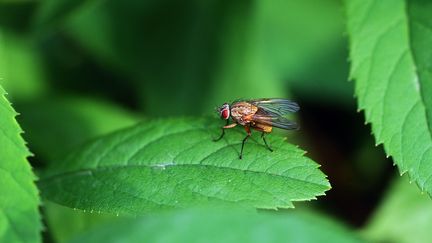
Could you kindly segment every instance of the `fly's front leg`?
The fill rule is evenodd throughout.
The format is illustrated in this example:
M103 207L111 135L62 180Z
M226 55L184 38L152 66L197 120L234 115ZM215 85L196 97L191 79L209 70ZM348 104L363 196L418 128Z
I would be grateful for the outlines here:
M247 125L244 127L247 133L247 136L243 139L242 144L241 150L240 154L239 159L242 159L243 153L243 151L245 143L251 135L251 131L249 125Z
M265 138L265 132L262 132L261 136L265 144L269 151L273 152L273 150L268 144Z
M227 120L226 123L226 125L221 128L222 132L220 136L216 139L213 139L214 142L218 141L224 137L225 133L225 129L227 129L235 127L237 125L236 123L230 124L229 125L229 120Z
M224 127L221 128L222 132L221 134L217 139L213 139L214 142L218 141L223 138L224 134L225 136L225 131ZM227 119L226 122L226 127L229 123L229 119Z

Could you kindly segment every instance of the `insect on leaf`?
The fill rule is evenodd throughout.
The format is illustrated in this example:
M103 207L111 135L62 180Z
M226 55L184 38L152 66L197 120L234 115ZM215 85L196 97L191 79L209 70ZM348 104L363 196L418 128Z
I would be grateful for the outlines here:
M250 140L244 151L244 160L239 160L240 145L245 133L239 129L231 129L222 140L216 143L211 140L219 135L220 129L217 120L204 118L200 119L178 119L152 120L99 138L87 144L67 159L58 163L39 183L44 196L53 201L74 208L115 213L138 214L163 208L181 208L196 205L231 205L262 208L293 208L293 201L310 200L330 189L326 176L318 169L319 165L304 156L305 152L276 135L267 136L275 151L270 153L261 142L258 132Z

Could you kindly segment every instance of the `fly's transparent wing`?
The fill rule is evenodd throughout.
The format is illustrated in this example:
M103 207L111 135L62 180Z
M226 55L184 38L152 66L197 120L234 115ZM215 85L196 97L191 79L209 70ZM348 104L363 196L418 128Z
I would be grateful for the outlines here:
M263 109L259 109L253 117L252 120L256 123L258 123L266 125L283 129L288 130L295 130L299 129L299 127L296 123L278 115L278 114L271 112L269 112Z
M297 103L294 102L286 99L278 98L267 98L263 99L258 99L246 101L270 113L273 113L277 115L282 116L293 112L297 112L300 108Z

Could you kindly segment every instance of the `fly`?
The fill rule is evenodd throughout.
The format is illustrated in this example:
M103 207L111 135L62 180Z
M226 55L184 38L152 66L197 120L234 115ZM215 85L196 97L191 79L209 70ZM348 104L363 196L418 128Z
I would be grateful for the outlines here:
M300 109L297 103L286 99L276 98L266 98L262 99L258 99L237 101L230 104L226 103L219 107L218 110L220 117L226 121L226 125L222 127L222 132L220 136L213 141L218 141L224 137L226 129L232 128L238 125L242 125L244 127L247 134L245 138L243 139L239 158L242 159L244 146L246 142L251 135L251 128L256 130L262 132L261 136L268 150L272 152L273 150L268 144L265 138L265 134L271 133L274 127L287 130L292 130L300 128L296 123L287 119L283 116L291 113L296 112ZM230 125L230 117L234 121Z

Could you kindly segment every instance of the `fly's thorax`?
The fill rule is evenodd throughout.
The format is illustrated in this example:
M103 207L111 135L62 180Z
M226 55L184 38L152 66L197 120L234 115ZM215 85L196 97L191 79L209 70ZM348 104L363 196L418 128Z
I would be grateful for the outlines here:
M233 104L231 107L231 115L232 119L241 125L245 125L251 122L250 118L251 119L253 115L257 112L258 108L258 107L246 102L240 102Z

